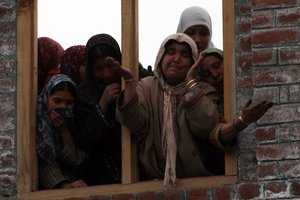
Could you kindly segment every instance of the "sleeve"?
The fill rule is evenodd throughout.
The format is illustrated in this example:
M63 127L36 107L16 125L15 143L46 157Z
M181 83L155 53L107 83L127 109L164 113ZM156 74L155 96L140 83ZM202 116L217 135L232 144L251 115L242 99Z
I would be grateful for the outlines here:
M208 84L199 81L199 85L192 91L185 94L184 98L184 102L186 117L191 128L196 137L201 139L205 139L209 138L209 134L215 125L219 122L221 117L219 111L217 103L220 98L218 94L214 88Z
M39 163L38 167L39 173L38 172L39 178L39 183L43 188L48 189L52 189L57 187L57 185L63 182L72 182L73 180L74 179L70 176L59 167L59 165L50 164L42 159L39 159Z

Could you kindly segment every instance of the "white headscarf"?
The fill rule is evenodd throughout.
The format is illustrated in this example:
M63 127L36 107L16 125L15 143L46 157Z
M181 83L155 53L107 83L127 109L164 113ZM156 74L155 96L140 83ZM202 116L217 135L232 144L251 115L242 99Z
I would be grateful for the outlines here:
M189 27L197 25L202 25L208 28L210 35L210 40L212 38L212 24L211 19L209 14L206 10L201 7L197 6L191 6L193 7L186 8L182 13L180 17L179 23L177 29L177 33L184 33ZM208 46L207 48L215 47L211 40L210 41Z
M183 42L187 44L191 48L192 58L195 63L198 57L198 53L196 45L194 41L190 37L185 34L181 33L177 33L169 36L163 42L160 47L159 51L157 55L155 64L154 75L158 80L162 89L164 90L163 115L163 123L161 139L163 154L166 160L165 172L164 177L164 187L168 188L175 185L176 181L176 166L177 146L176 137L179 133L179 130L176 117L177 109L177 100L176 96L182 96L185 92L185 80L175 86L171 86L166 83L162 72L161 63L162 59L164 55L167 43L171 40L178 42Z

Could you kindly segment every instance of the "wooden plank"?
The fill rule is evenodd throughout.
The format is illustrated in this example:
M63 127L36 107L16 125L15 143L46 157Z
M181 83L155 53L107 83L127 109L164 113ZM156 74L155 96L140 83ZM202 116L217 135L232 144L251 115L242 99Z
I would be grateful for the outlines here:
M130 185L124 184L119 184L98 186L94 186L82 188L66 189L51 190L45 191L40 191L32 193L26 193L21 195L19 199L26 200L56 200L68 198L76 198L93 196L98 195L108 196L112 195L123 194L135 194L143 192L151 191L156 192L160 192L164 191L163 184L163 180L157 181L150 181L135 183ZM237 181L236 176L216 176L212 177L190 178L186 179L178 180L178 187L175 189L196 188L205 188L213 186L219 186L229 184L235 184Z
M18 90L17 97L17 143L18 141L17 148L18 178L18 191L21 193L33 191L37 189L37 166L35 146L35 114L37 90L36 72L37 72L37 33L36 29L37 25L36 14L36 0L30 0L26 1L18 1L17 36L17 64L18 68L17 85Z
M138 0L122 0L122 6L121 4L122 10L122 65L130 69L134 74L135 79L138 80L138 34ZM127 184L135 182L138 180L137 158L137 154L136 147L128 129L122 126L122 183Z
M234 78L235 76L233 68L234 68L233 62L235 58L234 43L234 0L223 0L223 35L224 65L224 113L226 122L231 122L234 118L235 114L234 113L234 101L233 97L235 96L234 89ZM237 162L236 153L228 150L225 154L225 175L237 175Z

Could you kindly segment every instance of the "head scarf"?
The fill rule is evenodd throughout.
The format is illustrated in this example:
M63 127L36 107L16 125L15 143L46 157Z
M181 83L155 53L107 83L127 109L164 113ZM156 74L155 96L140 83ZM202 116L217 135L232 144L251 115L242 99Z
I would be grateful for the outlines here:
M80 100L88 104L89 105L94 105L98 101L101 96L105 86L95 79L94 73L92 67L87 64L86 69L87 74L87 78L84 82L80 84L79 92L79 96ZM121 51L119 46L116 40L111 36L107 34L99 34L92 36L88 41L85 48L86 61L88 58L89 52L91 51L93 47L103 44L107 45L111 47L115 50L116 54L116 58L121 64Z
M37 132L36 136L37 142L37 152L40 157L46 161L50 163L56 163L57 152L61 149L61 141L57 132L52 123L50 116L50 112L48 108L48 102L50 94L53 88L57 85L62 82L67 82L71 83L75 87L76 87L74 82L68 76L63 74L59 74L52 77L49 81L45 86L40 94L39 94L37 102Z
M165 82L162 70L161 64L165 51L166 45L169 41L173 40L177 42L184 42L190 47L192 55L193 61L196 62L198 55L197 48L195 42L188 36L182 33L179 33L168 36L163 42L160 47L156 60L155 64L154 75L158 80L160 85L164 91L163 114L163 127L161 139L163 152L166 162L164 178L164 186L167 188L176 183L176 164L177 146L176 137L179 133L176 115L177 114L178 96L182 96L185 92L185 81L175 86L170 86Z
M54 40L50 38L46 37L41 37L39 38L38 39L38 93L40 93L46 83L45 83L47 75L48 74L50 73L55 74L59 74L60 72L59 68L58 68L61 61L61 56L63 55L64 51L63 47L57 42Z
M79 70L80 66L84 65L85 63L85 46L83 45L74 45L76 46L72 46L65 50L63 55L61 59L61 73L67 75L73 79L73 81L79 84L81 77L80 79L80 74Z
M205 26L209 30L210 36L210 40L208 46L209 47L214 47L214 45L211 40L212 36L212 25L211 18L209 14L206 10L201 7L195 6L191 6L193 7L186 8L182 13L180 17L179 23L177 29L177 33L184 33L189 27L197 25L201 25Z

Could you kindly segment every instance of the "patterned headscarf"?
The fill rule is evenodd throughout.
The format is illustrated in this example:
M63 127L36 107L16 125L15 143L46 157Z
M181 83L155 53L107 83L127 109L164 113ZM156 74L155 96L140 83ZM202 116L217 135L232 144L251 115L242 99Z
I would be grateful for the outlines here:
M63 55L61 59L61 73L67 75L73 79L73 81L79 84L80 80L81 79L79 70L80 66L84 65L85 63L85 46L83 45L74 45L76 46L72 46L65 50Z
M163 58L166 49L166 45L169 41L184 42L190 47L192 56L194 63L195 63L198 57L198 51L195 43L192 38L182 33L179 33L168 36L163 42L160 47L156 60L155 64L154 75L158 80L161 87L164 91L163 114L163 127L161 139L163 152L166 162L164 178L164 186L168 188L171 185L175 185L176 179L176 162L177 148L176 135L180 134L177 122L176 113L177 115L178 96L182 96L185 92L185 81L175 86L170 86L165 82L162 70L161 62Z
M207 48L212 47L214 47L214 45L211 40L212 36L212 25L211 18L209 14L206 10L201 7L195 6L191 6L193 7L186 8L182 13L180 17L179 23L177 29L177 33L184 33L189 27L197 25L202 25L206 27L209 31L210 36L210 40Z
M97 80L96 80L92 66L89 65L89 54L93 48L94 47L100 45L107 45L113 48L116 55L112 57L115 57L121 64L121 53L120 48L116 40L111 36L107 34L99 34L92 36L88 41L85 48L85 52L87 64L86 69L87 74L86 80L81 83L79 87L79 100L88 104L89 105L94 105L99 99L106 86L102 83L101 83Z
M53 88L57 85L62 82L67 82L71 83L75 88L76 86L69 76L63 74L59 74L52 77L49 81L45 86L42 91L39 95L37 101L37 132L36 136L37 146L37 151L38 155L46 161L50 163L55 163L56 158L58 150L59 150L61 145L61 141L57 132L52 123L50 116L50 111L48 108L48 102L50 94Z
M45 83L47 75L49 72L53 74L60 74L59 65L61 61L61 56L63 55L64 51L63 47L57 42L54 40L50 38L46 37L42 37L38 38L38 93L40 93L46 83Z

